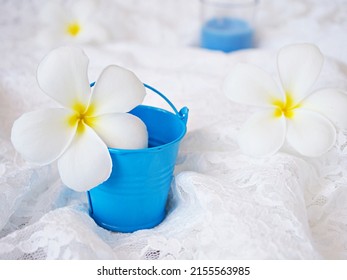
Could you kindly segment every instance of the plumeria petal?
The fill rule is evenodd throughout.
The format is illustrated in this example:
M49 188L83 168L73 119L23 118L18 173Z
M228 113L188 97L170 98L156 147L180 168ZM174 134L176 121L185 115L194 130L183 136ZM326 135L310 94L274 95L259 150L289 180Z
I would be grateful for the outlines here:
M50 52L41 62L38 68L37 77L39 85L43 91L64 106L68 108L72 107L77 103L82 103L84 106L88 104L90 97L90 90L87 73L88 63L89 62L88 58L81 49L73 47L60 47Z
M125 113L116 113L112 114L101 115L95 118L93 122L93 128L96 132L106 144L109 148L128 149L138 149L147 148L148 144L148 136L147 129L144 123L137 117L133 115Z
M286 127L285 117L274 117L274 110L266 110L255 113L244 125L240 130L239 139L239 144L242 151L246 154L257 156L264 156L273 154L279 150L285 141Z
M112 163L109 152L106 146L91 128L85 125L83 132L81 134L77 134L70 146L58 161L58 167L61 178L64 184L76 191L86 191L98 185L107 179L110 175L112 167Z
M92 98L92 103L95 108L95 115L119 112L124 113L129 111L142 102L146 93L145 88L141 81L130 71L115 65L111 65L104 69L96 83Z
M302 103L302 107L322 114L336 125L341 127L347 129L347 94L341 90L335 89L323 89L317 91L313 93L305 99Z
M233 68L226 78L223 85L223 90L226 96L232 100L232 101L249 105L265 106L267 107L272 106L272 103L276 100L284 101L284 95L269 74L257 67L249 64L240 63Z
M61 4L57 2L53 1L46 1L42 7L41 8L38 17L41 22L42 23L44 28L52 26L61 26L61 24L67 22L70 17L71 19L71 15L69 10L63 8Z
M105 28L100 24L94 21L95 22L87 22L82 25L84 26L81 26L81 30L76 39L80 42L89 43L100 43L105 42L109 39L109 34Z
M323 56L318 48L311 44L295 44L283 48L279 51L278 58L278 68L283 87L286 93L292 97L294 101L299 102L307 96L310 92L310 90L320 73L323 63Z
M53 109L44 109L24 114L13 123L11 138L13 144L17 151L21 153L23 157L30 161L44 165L52 162L58 158L66 149L71 142L75 134L76 128L68 125L68 118L71 112L65 109L59 108Z
M303 155L313 157L319 156L328 151L333 145L336 139L336 132L334 127L331 122L321 115L315 112L303 109L295 110L295 117L291 119L288 119L287 126L287 140L297 151Z
M83 22L84 23L88 21L89 20L93 19L93 14L98 8L98 3L94 0L85 0L81 1L75 1L69 6L70 10L75 18Z

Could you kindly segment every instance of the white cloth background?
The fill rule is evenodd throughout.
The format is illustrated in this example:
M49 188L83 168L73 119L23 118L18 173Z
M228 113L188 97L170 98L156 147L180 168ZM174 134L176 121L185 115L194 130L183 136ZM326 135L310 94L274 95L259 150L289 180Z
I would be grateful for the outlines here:
M223 96L220 87L223 79L237 61L251 62L275 74L276 51L284 44L306 41L317 44L327 58L317 87L332 86L347 89L347 36L347 1L322 1L280 1L262 0L257 17L257 49L226 54L196 48L199 20L199 2L191 0L102 1L99 13L101 20L112 32L112 37L106 45L82 45L90 59L90 81L94 80L107 64L117 64L132 70L145 82L164 92L178 108L186 106L190 109L188 132L181 145L168 205L168 214L164 222L155 228L128 234L110 232L97 226L88 214L88 203L85 194L73 192L61 183L55 164L39 167L24 162L14 150L10 141L10 131L13 121L24 112L53 104L38 88L35 75L38 62L50 49L37 45L34 34L42 27L36 17L45 1L0 1L0 49L2 53L0 70L0 259L347 259L347 131L338 131L338 142L331 151L322 157L311 159L296 154L286 146L277 155L266 159L256 159L240 154L236 140L237 131L250 114L252 109L231 102ZM149 92L145 103L166 108L166 104Z

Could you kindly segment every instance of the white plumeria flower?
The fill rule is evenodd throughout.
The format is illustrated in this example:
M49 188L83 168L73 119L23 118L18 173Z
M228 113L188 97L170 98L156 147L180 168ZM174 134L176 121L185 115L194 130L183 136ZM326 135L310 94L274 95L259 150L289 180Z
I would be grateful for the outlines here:
M236 102L251 105L261 106L263 110L255 113L241 128L239 136L239 144L242 151L247 154L257 156L264 156L276 153L286 141L302 155L316 157L326 152L334 145L336 138L336 130L333 123L347 129L347 94L336 89L321 89L311 93L311 89L319 75L323 64L323 56L316 46L309 44L297 44L284 47L278 52L277 63L282 89L277 85L270 75L259 68L246 64L239 64L235 66L225 80L223 90L227 97Z
M94 0L83 0L85 1L61 2L59 3L55 1L47 1L46 5L42 10L40 17L40 27L39 40L45 45L53 45L59 43L63 44L82 43L101 43L106 41L109 37L107 32L98 21L95 15L97 10L97 2Z
M52 162L58 159L58 168L62 181L69 187L77 191L85 191L105 181L111 175L112 163L108 148L131 149L147 148L148 136L146 127L142 121L133 115L126 113L142 102L146 94L145 87L137 77L131 72L118 66L112 65L104 69L96 83L92 93L87 76L88 58L81 49L72 47L62 47L52 51L43 59L38 68L37 77L39 85L44 92L64 107L43 109L22 115L13 125L11 139L14 146L27 160L44 165Z

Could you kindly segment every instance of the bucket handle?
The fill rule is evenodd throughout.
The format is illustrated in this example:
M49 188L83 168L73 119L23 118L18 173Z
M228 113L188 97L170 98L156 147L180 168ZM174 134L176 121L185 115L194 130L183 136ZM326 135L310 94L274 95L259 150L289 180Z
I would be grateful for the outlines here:
M178 118L184 122L185 124L187 123L189 110L187 107L183 107L180 111L178 111L171 101L162 93L156 89L151 86L147 84L143 83L144 86L157 94L167 102L168 104L172 109ZM96 82L92 82L89 87L93 87L94 86Z
M149 85L144 83L144 86L157 94L167 102L168 104L172 109L178 118L180 119L186 124L187 122L189 110L187 107L183 107L180 111L178 111L171 101L162 93L156 89Z

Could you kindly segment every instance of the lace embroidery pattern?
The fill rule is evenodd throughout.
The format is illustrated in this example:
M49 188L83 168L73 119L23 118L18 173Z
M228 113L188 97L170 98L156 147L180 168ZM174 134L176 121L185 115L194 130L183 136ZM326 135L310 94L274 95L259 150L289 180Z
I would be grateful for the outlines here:
M271 71L274 61L274 52L261 50L248 51L227 55L189 48L156 48L137 43L121 42L97 47L85 46L85 50L97 63L91 66L91 81L110 60L133 69L145 81L166 93L178 107L188 106L191 112L187 134L181 146L167 208L167 217L158 227L129 234L113 233L98 227L88 215L88 202L85 194L71 191L62 185L55 165L38 167L25 162L15 152L10 142L10 132L13 121L22 113L50 104L38 88L36 81L36 66L47 50L36 48L35 42L27 39L36 27L35 22L29 20L38 10L40 1L3 1L2 9L5 16L0 18L2 50L5 54L0 67L0 259L347 259L347 131L339 131L336 145L330 152L319 158L312 159L300 157L287 146L280 153L268 159L253 159L240 154L236 139L238 130L253 109L233 104L221 94L220 85L228 70L237 62L251 62ZM324 19L325 25L313 26L314 34L332 35L331 30L338 30L347 24L342 15L345 10L329 7L313 9L312 1L294 0L292 9L285 9L279 18L271 18L277 28L259 29L260 47L277 47L286 41L280 35L273 33L275 29L284 34L293 25L316 18ZM327 58L318 87L333 86L347 89L347 65ZM137 13L147 10L145 6L136 6L136 11L131 11L131 2L121 1L120 10ZM339 54L332 40L325 40L323 51ZM149 94L147 100L152 106L163 107L162 102ZM280 9L280 1L264 2L271 11ZM13 26L20 27L17 32L8 32ZM165 42L178 41L175 36ZM333 14L334 18L327 23L327 18ZM172 26L168 17L167 26ZM138 40L143 43L144 35ZM150 37L156 43L157 37ZM153 29L157 25L153 19ZM259 20L267 15L261 14ZM347 63L347 58L340 58ZM163 33L159 37L164 40Z

